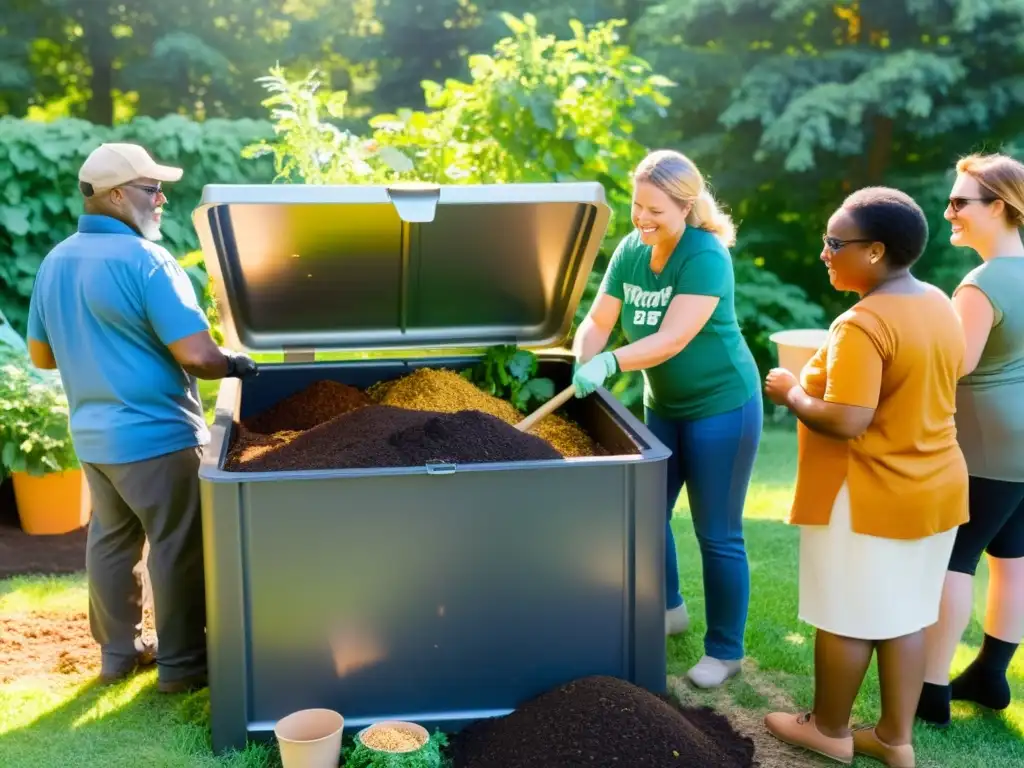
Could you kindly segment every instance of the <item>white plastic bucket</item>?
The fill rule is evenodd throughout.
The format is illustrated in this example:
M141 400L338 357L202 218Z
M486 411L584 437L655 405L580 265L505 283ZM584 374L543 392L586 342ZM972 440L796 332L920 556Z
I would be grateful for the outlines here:
M337 712L327 709L308 709L293 713L277 722L274 731L278 742L283 768L337 768L340 761L344 718Z
M773 333L769 338L777 347L779 362L779 367L784 368L799 376L800 372L804 366L827 341L829 334L828 329L792 329Z

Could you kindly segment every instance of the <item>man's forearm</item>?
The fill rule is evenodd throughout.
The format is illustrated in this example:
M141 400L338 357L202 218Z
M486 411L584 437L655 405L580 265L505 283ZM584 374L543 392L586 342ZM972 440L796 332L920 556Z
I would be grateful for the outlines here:
M201 359L182 364L182 368L188 373L200 379L209 380L215 380L225 378L229 373L230 366L229 357L217 349L207 354Z

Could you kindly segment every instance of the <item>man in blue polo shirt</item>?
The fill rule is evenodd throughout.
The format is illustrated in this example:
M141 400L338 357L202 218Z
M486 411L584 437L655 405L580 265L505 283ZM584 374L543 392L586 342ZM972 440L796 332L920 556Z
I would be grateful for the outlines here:
M143 148L132 144L104 144L91 153L78 173L85 211L75 233L56 246L41 263L31 297L28 332L29 353L36 367L58 370L69 400L71 436L90 488L93 505L86 552L91 630L102 651L101 680L113 682L156 660L159 690L170 693L191 690L206 684L205 593L198 474L202 448L209 438L195 378L245 377L257 371L251 358L218 349L186 274L158 241L164 194L160 183L180 180L183 170L157 164ZM151 546L148 561L159 650L141 642L142 584L137 571L147 537Z

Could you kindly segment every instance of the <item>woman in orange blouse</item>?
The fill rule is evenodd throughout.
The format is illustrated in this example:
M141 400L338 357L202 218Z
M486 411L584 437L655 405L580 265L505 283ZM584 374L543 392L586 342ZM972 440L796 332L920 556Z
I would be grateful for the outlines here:
M920 207L904 193L886 188L867 188L852 194L829 220L822 257L836 290L857 292L861 300L833 322L827 342L796 377L786 369L772 369L766 380L767 396L798 416L798 476L790 523L800 526L800 618L816 628L814 706L804 715L773 713L766 718L767 729L780 739L848 764L860 752L897 768L913 767L912 727L924 677L924 629L937 621L945 570L958 526L967 520L968 471L957 441L954 420L957 381L964 369L965 337L950 299L938 289L909 274L927 242L928 227ZM851 731L849 722L853 704L873 655L877 650L883 713L876 726Z

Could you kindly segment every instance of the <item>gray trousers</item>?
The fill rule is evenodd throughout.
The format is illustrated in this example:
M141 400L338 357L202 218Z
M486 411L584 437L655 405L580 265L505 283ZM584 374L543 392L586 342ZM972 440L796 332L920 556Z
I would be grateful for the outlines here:
M158 642L157 661L159 680L169 682L206 672L205 586L198 472L202 449L192 448L143 461L125 464L82 464L94 504L87 539L86 561L89 590L89 617L93 637L100 644L104 660L112 663L133 658L139 648L142 625L144 578L143 570L148 570ZM147 538L150 548L145 569L138 569Z

